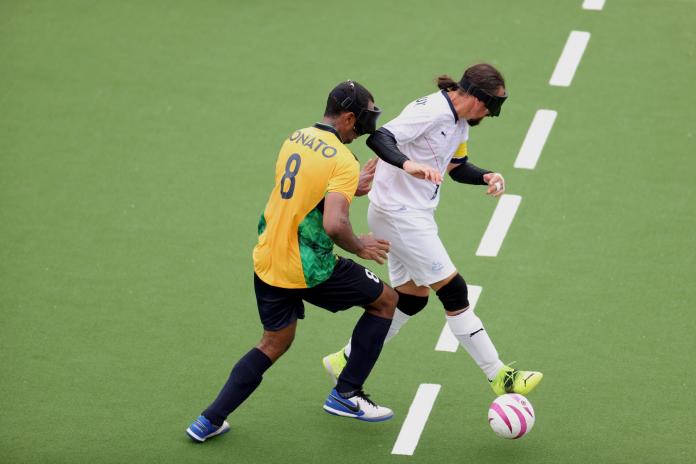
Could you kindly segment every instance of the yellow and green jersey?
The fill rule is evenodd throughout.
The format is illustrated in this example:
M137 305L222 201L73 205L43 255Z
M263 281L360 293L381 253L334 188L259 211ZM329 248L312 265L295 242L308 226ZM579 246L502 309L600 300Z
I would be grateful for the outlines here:
M328 192L341 192L350 203L356 191L359 179L359 162L349 149L343 145L333 127L318 123L313 126L295 131L283 142L276 165L275 184L258 225L259 239L253 251L254 269L259 278L271 285L284 288L307 288L315 286L329 278L334 270L336 258L333 252L333 242L323 229L323 199Z

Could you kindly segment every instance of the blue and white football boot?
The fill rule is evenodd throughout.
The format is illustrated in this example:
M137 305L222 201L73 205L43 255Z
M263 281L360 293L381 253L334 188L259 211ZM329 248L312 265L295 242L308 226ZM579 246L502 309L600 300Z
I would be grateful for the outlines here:
M349 398L343 398L334 388L329 395L323 406L324 410L329 413L334 415L352 418L365 421L374 422L384 421L393 418L393 412L391 409L377 405L361 390L357 391Z
M197 442L203 442L212 437L223 434L229 431L230 427L226 420L221 426L217 426L211 423L205 416L201 415L187 428L186 433L191 439Z

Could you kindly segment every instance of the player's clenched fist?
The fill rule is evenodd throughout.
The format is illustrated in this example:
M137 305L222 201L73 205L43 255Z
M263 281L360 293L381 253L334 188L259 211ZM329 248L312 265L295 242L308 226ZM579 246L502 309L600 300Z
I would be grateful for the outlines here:
M483 175L483 180L488 184L488 188L486 193L492 196L497 197L503 194L505 190L505 183L504 179L501 174L497 173L488 173Z
M363 247L357 254L361 258L375 261L380 264L382 264L386 261L390 246L389 241L376 238L370 233L370 234L360 236L359 239Z

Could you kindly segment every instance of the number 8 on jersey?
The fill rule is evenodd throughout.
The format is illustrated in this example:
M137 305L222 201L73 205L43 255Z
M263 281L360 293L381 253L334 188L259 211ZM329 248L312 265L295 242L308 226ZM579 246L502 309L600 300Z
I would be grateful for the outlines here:
M285 172L280 182L280 190L281 198L286 199L290 199L293 195L295 187L295 177L299 170L301 162L301 156L297 153L293 153L288 159L285 168ZM289 180L289 184L287 190L285 188L286 184L286 180ZM291 168L292 163L295 162L294 166Z

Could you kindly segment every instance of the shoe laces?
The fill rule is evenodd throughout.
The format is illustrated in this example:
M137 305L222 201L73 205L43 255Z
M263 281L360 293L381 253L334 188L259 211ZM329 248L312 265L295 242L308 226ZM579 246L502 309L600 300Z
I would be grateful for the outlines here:
M362 399L371 405L375 407L377 407L377 405L371 400L369 398L370 395L366 394L363 390L358 390L354 395Z
M511 366L517 362L513 361L506 365L512 369L506 372L503 380L503 384L505 391L509 393L513 392L514 388L514 382L517 375L519 371Z

